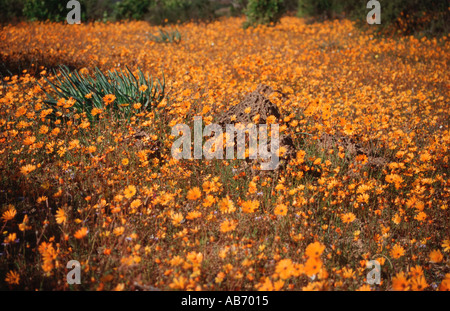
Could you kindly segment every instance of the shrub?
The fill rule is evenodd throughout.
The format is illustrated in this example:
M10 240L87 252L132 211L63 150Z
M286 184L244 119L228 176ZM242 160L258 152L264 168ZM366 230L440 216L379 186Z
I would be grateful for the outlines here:
M247 7L245 11L247 18L246 22L244 24L244 28L251 26L255 26L261 24L268 25L277 23L281 17L284 10L283 4L283 0L249 0Z
M65 21L69 10L66 6L68 1L50 0L25 0L22 13L17 16L23 16L28 20L32 21L37 20L43 21L47 20L59 22ZM113 11L113 1L109 0L79 0L81 7L81 18L83 21L98 20L105 20L105 18L112 15ZM3 1L10 2L10 0L0 0Z
M441 33L446 35L448 33L450 23L448 5L445 1L423 0L413 0L405 1L395 0L385 1L381 0L381 25L385 27L391 25L403 33L409 34L423 32L430 34L437 34Z
M375 29L380 31L391 28L396 29L405 34L410 34L422 32L429 34L446 34L449 32L450 18L450 12L445 1L425 0L412 0L408 1L398 0L379 0L381 8L381 25ZM356 21L359 26L366 26L366 16L369 11L366 7L367 1L357 2L350 0L299 0L297 15L301 17L332 18L343 15Z
M167 23L187 22L188 21L212 21L216 16L214 12L214 4L208 0L169 0L155 1L153 0L149 8L149 12L146 14L145 19L154 24L158 24L159 25Z
M330 0L314 0L316 1L308 0L299 0L298 7L297 15L300 17L315 17L330 18L336 16L336 14L341 13L344 7L346 0L342 1ZM362 7L365 8L365 4L361 4Z
M20 18L22 16L22 12L24 7L24 1L22 0L0 0L0 23L3 23L11 21L11 20Z
M86 21L99 20L105 21L111 17L115 14L115 7L114 2L116 1L110 0L80 0L81 7L82 11L82 20Z
M218 2L206 0L95 0L79 0L81 7L81 17L82 21L102 20L120 20L125 19L140 20L144 19L155 24L160 24L182 22L193 20L197 21L204 20L210 21L216 18L215 10L224 5ZM65 21L67 14L69 11L66 7L67 1L53 0L0 0L0 22L6 22L15 18L18 19L36 20ZM244 2L247 0L238 0Z
M66 17L67 14L66 3L62 1L56 0L49 0L45 1L41 0L26 0L24 4L23 14L29 21L40 20L63 21Z
M149 7L151 3L151 0L123 0L116 3L115 10L115 19L142 19L149 11Z
M75 102L69 108L78 113L86 113L87 117L92 120L93 116L91 112L93 108L104 109L110 111L114 114L121 114L129 119L133 110L133 104L140 103L142 110L149 110L164 98L164 94L165 82L163 77L163 83L158 79L154 80L148 76L147 79L139 68L138 78L127 68L127 72L119 71L109 71L106 75L96 67L94 78L76 71L71 72L66 66L60 66L59 74L55 74L57 81L54 83L45 78L57 95L66 101L72 98ZM57 109L62 103L46 92L48 99L46 103ZM111 102L105 101L107 94L113 99Z

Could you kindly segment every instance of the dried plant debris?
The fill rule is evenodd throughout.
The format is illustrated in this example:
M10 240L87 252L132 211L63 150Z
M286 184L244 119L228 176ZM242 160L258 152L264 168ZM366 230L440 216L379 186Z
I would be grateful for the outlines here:
M367 157L367 161L364 162L371 167L376 168L380 168L389 162L386 158L382 157L376 155L375 151L371 148L363 147L362 143L358 142L356 138L343 135L338 133L334 135L326 133L323 133L320 139L319 146L326 150L338 147L341 147L348 157L353 158L360 155L364 155Z

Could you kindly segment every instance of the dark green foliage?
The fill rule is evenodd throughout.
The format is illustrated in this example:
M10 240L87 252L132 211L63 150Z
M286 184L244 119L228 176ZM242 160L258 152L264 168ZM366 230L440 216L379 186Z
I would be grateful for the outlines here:
M346 0L341 1L333 0L299 0L298 6L298 10L297 15L300 17L313 17L330 18L337 14L342 12L345 5L344 2L349 2ZM366 3L360 1L359 4L361 7L365 8Z
M19 19L23 17L30 21L36 21L34 20L44 21L49 20L59 22L64 22L70 9L66 8L68 1L54 0L20 0L16 1L8 0L0 0L0 3L3 11L0 16L0 21L4 22L12 20L14 17ZM79 0L81 8L81 18L83 21L94 20L105 20L113 14L114 10L113 0Z
M160 1L152 0L149 10L144 19L154 24L161 25L168 23L174 23L190 21L211 21L216 17L214 4L208 0L164 0Z
M423 0L410 0L406 1L394 0L393 1L381 0L381 23L383 26L392 25L398 28L403 33L410 34L419 32L423 32L425 34L447 34L450 30L450 12L448 9L449 5L449 1ZM407 22L406 25L400 24L398 18L401 17ZM428 18L424 16L428 14Z
M366 27L366 16L369 11L366 7L368 0L357 1L351 0L235 0L228 2L205 0L79 0L81 7L81 18L83 22L103 20L103 21L128 19L145 20L157 25L190 21L211 21L219 16L238 15L244 13L247 17L244 27L261 24L275 24L284 13L296 10L298 16L318 20L343 17L350 18L361 26ZM382 32L386 29L395 29L404 34L435 35L447 35L450 30L450 13L448 1L430 0L379 0L381 7L381 25L376 25L371 29ZM46 20L64 22L69 11L66 7L67 1L57 0L0 0L0 23L24 20Z
M29 21L39 20L43 21L47 20L54 21L64 21L68 12L66 8L66 2L57 0L25 0L23 10L23 14Z
M79 0L81 5L82 13L82 21L91 21L95 20L96 21L100 20L104 21L108 20L115 15L115 1L109 0Z
M115 8L115 18L120 20L123 19L130 19L137 20L141 19L149 12L149 8L152 2L151 0L122 0L117 2Z
M234 16L238 16L243 15L248 4L248 0L234 0L233 3L233 5L231 5L231 15Z
M393 28L404 34L446 35L450 30L450 12L448 9L448 2L444 1L428 0L379 0L381 9L381 24L371 28L375 30L382 31L388 28ZM370 9L367 9L368 0L361 1L345 0L299 0L297 14L301 17L313 17L321 19L340 17L347 17L357 22L361 26L367 26L366 17Z
M284 11L283 0L249 0L245 13L247 17L247 19L243 26L246 28L250 26L254 26L262 24L264 25L275 24L279 21Z
M0 23L2 22L6 22L21 18L23 16L24 0L0 0Z

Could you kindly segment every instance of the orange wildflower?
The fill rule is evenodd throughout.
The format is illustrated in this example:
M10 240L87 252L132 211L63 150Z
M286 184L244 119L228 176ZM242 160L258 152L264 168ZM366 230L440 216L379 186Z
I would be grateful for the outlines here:
M80 239L84 238L87 234L88 233L88 229L85 227L83 227L77 231L74 235L74 236L76 239Z

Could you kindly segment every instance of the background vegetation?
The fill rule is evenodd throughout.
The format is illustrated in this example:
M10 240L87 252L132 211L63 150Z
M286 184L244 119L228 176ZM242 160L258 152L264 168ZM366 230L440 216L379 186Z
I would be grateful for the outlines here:
M224 15L229 16L246 15L247 19L243 26L276 23L283 14L296 14L300 17L305 17L312 21L346 17L356 21L361 26L367 26L365 17L368 11L364 1L342 0L220 0L106 0L80 0L82 8L82 21L145 20L157 25L162 25L168 23L180 23L190 21L211 21ZM450 22L448 5L446 1L423 0L413 0L409 1L395 0L381 0L382 16L382 25L376 29L383 31L393 29L399 32L409 34L438 35L448 35ZM5 23L23 20L36 20L65 21L67 10L63 2L56 0L0 0L0 23Z

